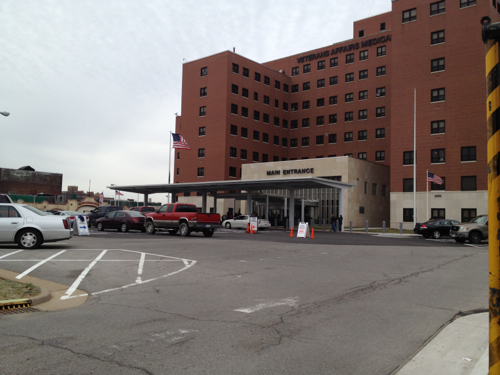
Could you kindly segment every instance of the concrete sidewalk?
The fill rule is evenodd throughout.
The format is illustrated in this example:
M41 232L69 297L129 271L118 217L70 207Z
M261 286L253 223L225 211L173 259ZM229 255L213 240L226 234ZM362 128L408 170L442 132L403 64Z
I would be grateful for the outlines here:
M424 348L399 370L394 373L400 375L487 375L489 368L488 358L489 344L489 323L488 312L464 316L456 319L446 326L434 337L426 344Z

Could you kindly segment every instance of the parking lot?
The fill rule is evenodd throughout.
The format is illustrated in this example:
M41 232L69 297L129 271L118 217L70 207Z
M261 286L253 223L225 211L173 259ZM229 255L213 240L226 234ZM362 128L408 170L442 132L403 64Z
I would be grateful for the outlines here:
M321 373L388 374L407 359L444 324L459 312L487 308L487 244L472 246L455 243L452 239L426 240L420 237L406 238L349 233L315 233L315 239L290 237L288 231L263 231L253 235L240 230L222 229L210 239L196 233L187 238L160 233L149 235L140 232L92 231L90 236L74 237L68 241L44 245L39 250L21 251L14 245L0 245L0 268L66 285L65 299L80 298L74 291L78 289L90 295L88 301L79 307L53 312L1 317L0 323L6 339L0 346L0 359L7 373L80 373L83 367L97 373L135 374L140 373Z

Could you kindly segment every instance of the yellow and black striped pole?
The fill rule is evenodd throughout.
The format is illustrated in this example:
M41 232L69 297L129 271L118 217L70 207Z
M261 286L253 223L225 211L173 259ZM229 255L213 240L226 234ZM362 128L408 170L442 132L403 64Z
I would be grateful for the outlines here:
M488 179L488 202L489 230L489 375L500 375L500 241L500 160L500 72L499 57L500 23L491 24L490 17L484 17L481 21L483 26L482 35L486 48L486 57L487 111L487 143Z

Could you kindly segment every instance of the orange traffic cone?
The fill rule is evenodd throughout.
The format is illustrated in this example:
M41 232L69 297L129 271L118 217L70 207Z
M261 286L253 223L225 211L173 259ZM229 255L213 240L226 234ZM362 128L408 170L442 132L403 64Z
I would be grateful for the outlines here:
M293 225L291 228L290 237L294 237L293 234Z
M250 225L248 222L247 225L246 233L250 233Z
M315 238L314 235L314 228L312 228L311 233L311 237L310 238L314 239Z
M252 225L250 225L250 234L254 234L255 233L253 229Z

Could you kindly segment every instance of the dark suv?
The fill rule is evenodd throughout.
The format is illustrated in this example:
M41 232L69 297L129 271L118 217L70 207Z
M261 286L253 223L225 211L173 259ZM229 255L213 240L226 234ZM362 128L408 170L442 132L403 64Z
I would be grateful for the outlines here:
M89 218L89 226L95 225L95 221L99 218L106 216L108 213L119 210L123 210L122 207L118 206L102 206L93 210L88 214Z

